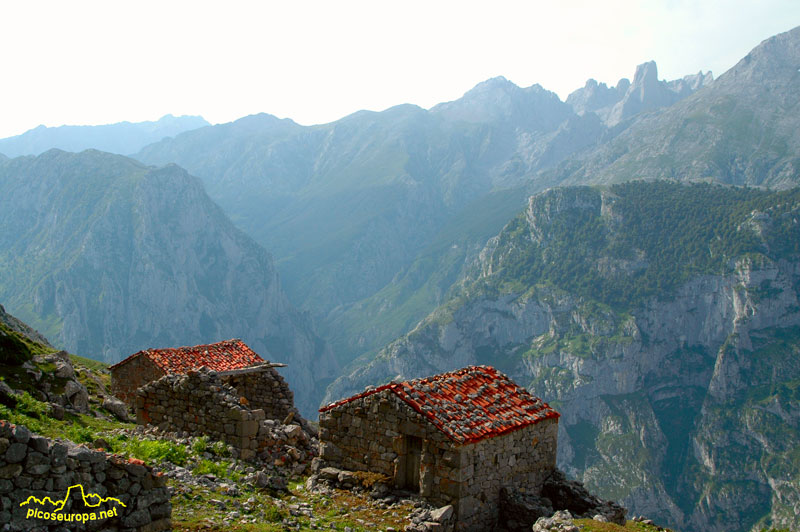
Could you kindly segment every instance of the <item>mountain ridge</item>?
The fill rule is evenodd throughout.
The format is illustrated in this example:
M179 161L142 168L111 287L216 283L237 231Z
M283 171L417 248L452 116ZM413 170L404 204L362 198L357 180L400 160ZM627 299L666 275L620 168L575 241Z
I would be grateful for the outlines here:
M176 165L154 168L122 156L91 150L75 154L53 149L42 155L15 158L0 165L0 264L6 274L0 283L0 297L14 314L37 327L60 348L112 362L145 348L200 344L240 336L263 357L289 363L286 376L298 393L297 404L308 413L319 395L319 380L332 377L337 366L328 346L316 335L310 318L293 307L284 294L270 255L233 225L204 192L201 182Z
M639 178L648 179L673 178L689 180L714 179L723 183L788 188L797 184L800 165L800 144L794 134L800 94L800 26L764 41L733 67L709 85L670 106L643 116L613 138L578 157L534 178L548 184L580 184L617 182Z
M492 206L490 234L463 235L460 245L476 252L502 225L501 215L510 218L539 184L528 181L540 169L553 167L577 152L591 148L609 134L606 124L595 113L576 114L571 106L537 84L523 89L502 77L482 82L456 101L444 102L428 110L406 103L381 112L361 111L331 123L308 127L262 115L187 132L144 148L136 157L150 164L178 163L203 180L207 190L237 225L274 254L288 294L300 307L309 310L324 330L333 331L345 321L357 340L336 340L334 350L344 364L379 347L376 339L406 332L405 326L431 310L440 297L430 283L407 282L427 272L440 276L464 263L464 256L440 248L442 255L431 258L428 247L451 222L470 212L479 217L481 200ZM365 317L364 308L378 309L358 332L354 325ZM518 191L516 198L502 191ZM374 334L387 326L389 333Z
M210 125L200 116L175 116L168 114L155 121L148 121L133 123L126 121L110 124L89 126L69 125L50 127L42 125L18 135L0 139L0 151L11 158L26 155L38 155L53 148L76 152L88 149L94 149L126 155L139 151L145 145L177 134L184 131Z

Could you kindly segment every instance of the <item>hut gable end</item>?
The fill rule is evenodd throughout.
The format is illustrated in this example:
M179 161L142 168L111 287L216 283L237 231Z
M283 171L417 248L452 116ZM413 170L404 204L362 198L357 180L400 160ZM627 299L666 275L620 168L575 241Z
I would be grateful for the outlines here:
M320 465L348 470L369 471L385 475L396 488L407 489L419 494L436 506L454 505L457 531L491 530L497 525L500 488L505 487L517 488L538 495L545 479L554 471L556 464L558 412L495 369L487 366L472 366L432 377L384 385L329 405L320 410Z

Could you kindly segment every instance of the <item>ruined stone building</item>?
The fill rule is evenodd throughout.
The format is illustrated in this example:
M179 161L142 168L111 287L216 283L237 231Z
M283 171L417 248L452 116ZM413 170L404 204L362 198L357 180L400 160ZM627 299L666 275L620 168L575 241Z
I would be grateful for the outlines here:
M320 455L323 466L355 471L368 471L385 475L396 488L404 488L420 494L437 506L452 504L456 512L457 530L490 530L497 525L500 488L505 487L538 495L546 478L555 470L556 462L558 413L494 368L486 366L473 366L431 377L384 385L329 405L320 410Z
M216 372L222 372L247 368L265 361L238 338L212 344L187 347L142 350L111 366L110 365L112 394L133 407L135 401L136 391L142 386L169 374L185 374L190 370L205 367Z
M265 361L240 340L234 339L214 344L165 349L150 349L138 352L112 367L112 392L135 409L137 423L156 427L165 432L184 432L198 436L204 435L232 445L241 458L251 458L261 454L279 452L286 444L295 447L294 461L302 461L310 447L309 434L312 430L294 406L293 395L287 383L275 368L286 366Z

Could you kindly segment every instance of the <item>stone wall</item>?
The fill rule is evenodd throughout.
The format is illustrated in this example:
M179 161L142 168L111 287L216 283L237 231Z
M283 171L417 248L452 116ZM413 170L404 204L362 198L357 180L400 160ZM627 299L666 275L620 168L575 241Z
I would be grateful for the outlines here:
M546 479L552 474L556 467L557 438L558 428L557 419L550 418L497 437L485 439L473 444L464 445L460 449L460 463L463 474L457 518L460 523L469 523L473 530L490 529L498 524L499 514L500 489L504 487L539 495Z
M386 475L396 488L406 488L409 436L421 439L419 485L415 490L435 506L453 505L457 516L457 530L490 530L498 524L500 489L504 486L538 494L544 481L555 468L557 444L557 419L547 419L501 436L485 439L473 444L458 445L388 389L347 402L320 414L320 467L331 467L352 471L370 471Z
M277 421L283 421L291 412L298 416L298 412L294 406L294 398L287 382L274 368L252 372L220 376L223 382L234 387L242 397L246 398L251 409L259 409L263 410L267 419L273 419Z
M349 402L320 414L319 422L320 454L322 465L353 471L370 471L386 475L396 488L407 488L428 498L432 504L440 506L453 503L457 500L459 483L456 478L458 462L450 440L427 420L389 390L385 390ZM422 438L419 487L407 486L405 466L409 450L405 436Z
M111 368L111 391L113 395L126 403L130 406L135 407L136 393L138 388L145 384L156 380L165 375L165 372L147 357L140 355Z
M164 432L184 432L197 436L207 436L213 440L222 441L232 446L236 457L247 460L258 457L265 459L272 457L290 455L293 461L301 464L310 462L314 451L312 437L305 428L306 422L297 413L292 424L283 425L280 421L268 418L261 408L251 408L252 403L235 388L223 382L219 375L204 368L182 375L170 374L140 388L137 393L136 404L137 423L141 425L152 425ZM274 382L268 377L266 382Z
M11 531L73 531L94 530L130 532L157 532L171 529L171 506L166 485L166 478L138 460L126 460L118 456L88 449L70 442L55 441L33 434L24 427L0 421L0 528ZM120 502L108 501L95 508L84 506L84 500L94 504L98 501L88 494L96 494L103 498L115 498ZM41 510L41 515L62 515L62 521L28 516L31 511ZM45 497L55 502L67 499L63 509L59 511ZM93 514L97 519L84 522L75 520L77 515L89 517ZM86 499L81 498L80 489L69 487L81 485ZM44 503L28 499L32 496ZM110 517L100 513L105 510Z

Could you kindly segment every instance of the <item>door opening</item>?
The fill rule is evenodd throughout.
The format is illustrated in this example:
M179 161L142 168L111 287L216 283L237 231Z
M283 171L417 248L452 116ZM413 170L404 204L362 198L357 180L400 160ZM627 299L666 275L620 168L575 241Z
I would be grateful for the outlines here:
M422 449L422 438L411 436L405 436L406 449L405 464L405 468L404 488L416 493L420 493L420 469Z

